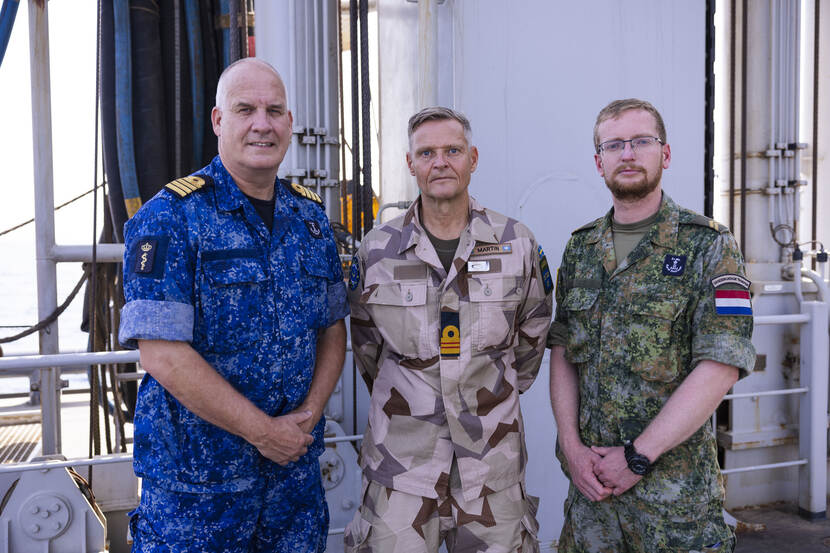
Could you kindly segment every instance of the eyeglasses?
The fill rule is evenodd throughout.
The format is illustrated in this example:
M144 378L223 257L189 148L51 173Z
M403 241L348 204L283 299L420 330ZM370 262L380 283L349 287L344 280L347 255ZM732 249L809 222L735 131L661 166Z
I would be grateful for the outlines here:
M623 152L626 143L630 143L632 151L635 152L641 149L647 149L656 144L657 143L663 144L662 140L656 137L644 136L646 137L638 137L627 140L610 140L600 144L597 149L599 153L610 154L620 154Z

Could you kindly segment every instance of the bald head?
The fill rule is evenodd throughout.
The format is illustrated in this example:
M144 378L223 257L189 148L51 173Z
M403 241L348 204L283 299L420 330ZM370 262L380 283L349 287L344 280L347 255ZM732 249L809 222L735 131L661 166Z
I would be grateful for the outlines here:
M225 68L219 78L217 85L215 104L218 109L225 109L229 106L226 105L228 93L238 79L245 79L248 74L249 76L251 71L262 71L269 72L275 77L283 97L285 96L285 87L279 72L270 64L260 59L251 57L247 57L238 60Z

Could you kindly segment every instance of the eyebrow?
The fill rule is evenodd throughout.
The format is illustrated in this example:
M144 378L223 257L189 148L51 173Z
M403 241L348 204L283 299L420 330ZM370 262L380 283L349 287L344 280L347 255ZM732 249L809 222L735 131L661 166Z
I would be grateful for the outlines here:
M462 150L466 148L460 144L448 144L450 145L440 146L426 145L422 147L415 150L415 154L421 153L428 150L449 149L460 149Z
M237 109L242 107L255 108L256 106L250 102L244 101L239 101L231 105L232 109ZM267 109L271 109L275 108L280 109L286 109L286 104L282 103L276 103L267 105Z

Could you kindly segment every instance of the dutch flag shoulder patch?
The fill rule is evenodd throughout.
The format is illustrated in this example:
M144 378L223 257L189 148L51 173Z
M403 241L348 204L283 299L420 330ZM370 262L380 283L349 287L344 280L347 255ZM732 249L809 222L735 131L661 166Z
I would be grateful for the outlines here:
M711 282L715 290L715 307L717 315L728 315L749 316L753 315L749 288L751 284L749 280L742 276L735 274L724 274L713 278Z

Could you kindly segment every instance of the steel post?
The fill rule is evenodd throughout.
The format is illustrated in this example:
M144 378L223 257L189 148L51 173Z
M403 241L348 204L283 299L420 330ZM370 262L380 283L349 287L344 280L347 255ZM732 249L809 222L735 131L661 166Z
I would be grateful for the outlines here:
M799 457L807 459L808 463L799 469L799 512L803 517L811 519L826 519L827 487L827 424L828 402L828 367L830 363L830 354L828 354L828 303L806 301L801 304L802 313L810 316L810 322L802 326L800 334L801 384L810 390L800 403L799 424Z
M38 316L41 321L49 316L57 306L56 263L51 253L55 243L52 144L50 72L48 21L48 3L29 0L29 34L32 108L35 218L37 286L38 294ZM41 369L39 387L43 426L42 433L42 451L44 455L60 453L61 449L59 378L61 369L54 367ZM39 350L41 354L53 354L58 352L58 326L56 321L39 332Z

